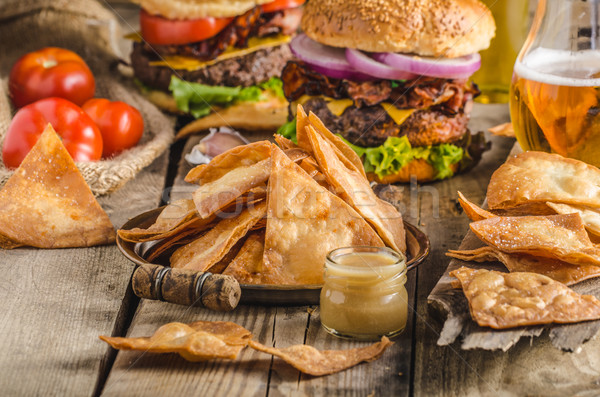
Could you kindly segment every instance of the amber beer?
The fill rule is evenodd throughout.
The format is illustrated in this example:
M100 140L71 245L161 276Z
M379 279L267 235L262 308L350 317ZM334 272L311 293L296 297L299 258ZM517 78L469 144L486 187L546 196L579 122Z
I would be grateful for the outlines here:
M524 150L538 150L556 153L581 160L600 167L600 51L590 50L575 52L537 48L523 59L516 62L510 91L510 112L517 139Z

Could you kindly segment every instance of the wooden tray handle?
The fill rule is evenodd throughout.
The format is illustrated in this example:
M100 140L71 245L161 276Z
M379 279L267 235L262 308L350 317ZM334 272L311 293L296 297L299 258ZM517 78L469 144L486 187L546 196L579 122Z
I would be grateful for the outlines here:
M132 287L135 294L139 297L147 299L159 300L184 305L202 306L217 311L232 311L240 301L241 289L237 280L230 276L183 269L178 269L152 264L144 264L137 267L132 278Z

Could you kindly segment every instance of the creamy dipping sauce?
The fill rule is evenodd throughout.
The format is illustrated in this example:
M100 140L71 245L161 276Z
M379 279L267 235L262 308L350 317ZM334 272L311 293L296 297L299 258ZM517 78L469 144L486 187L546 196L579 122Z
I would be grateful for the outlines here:
M329 332L337 336L364 339L379 339L382 335L391 336L399 334L405 328L408 309L408 298L405 286L406 278L406 265L404 256L388 248L374 247L349 247L335 250L329 254L326 261L324 283L320 298L320 314L322 326Z

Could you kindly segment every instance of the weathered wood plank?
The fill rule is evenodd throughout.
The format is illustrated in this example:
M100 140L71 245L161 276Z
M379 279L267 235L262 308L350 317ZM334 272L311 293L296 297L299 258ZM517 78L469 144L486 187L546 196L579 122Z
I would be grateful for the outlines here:
M116 245L91 248L44 250L23 248L10 251L0 250L0 265L3 275L0 285L0 353L0 388L2 395L77 395L88 396L92 394L107 350L105 345L97 340L98 333L111 334L131 275L132 264L121 255ZM159 200L166 167L166 154L117 192L99 200L117 228L129 215L155 207Z

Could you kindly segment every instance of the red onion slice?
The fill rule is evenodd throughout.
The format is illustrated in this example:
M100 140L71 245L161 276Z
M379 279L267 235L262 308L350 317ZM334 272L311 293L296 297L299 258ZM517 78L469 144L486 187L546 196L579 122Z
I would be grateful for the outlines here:
M416 55L411 55L396 53L373 53L373 58L382 63L398 69L403 70L420 75L452 79L467 78L480 68L481 62L480 55L477 53L458 58L436 58L420 57Z
M359 50L347 48L345 54L349 64L357 70L378 78L392 80L408 80L417 77L417 75L409 72L408 71L395 68L377 61L365 53Z
M372 78L353 69L346 59L344 49L323 45L311 39L304 34L299 34L293 38L289 45L292 52L296 57L310 65L316 71L327 76L340 79L363 80Z

